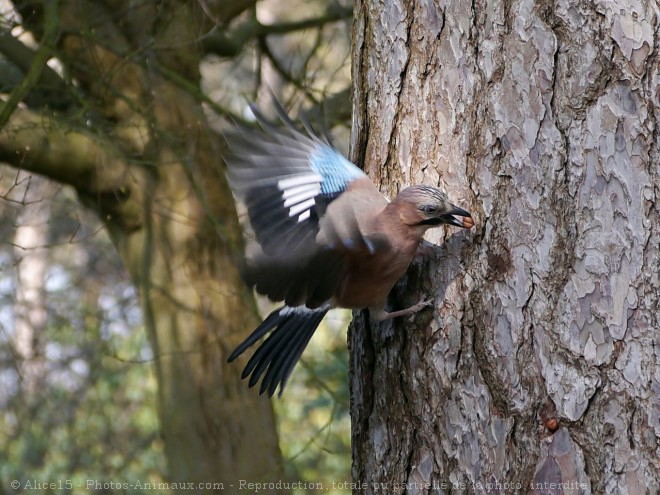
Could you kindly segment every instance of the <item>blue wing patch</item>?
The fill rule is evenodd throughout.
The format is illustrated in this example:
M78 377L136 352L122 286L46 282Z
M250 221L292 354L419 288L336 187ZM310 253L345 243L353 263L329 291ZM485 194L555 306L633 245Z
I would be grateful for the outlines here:
M321 189L321 193L327 196L335 196L344 191L350 182L365 175L360 169L351 162L345 158L335 149L329 146L319 142L317 150L310 156L310 167L317 173L322 176Z

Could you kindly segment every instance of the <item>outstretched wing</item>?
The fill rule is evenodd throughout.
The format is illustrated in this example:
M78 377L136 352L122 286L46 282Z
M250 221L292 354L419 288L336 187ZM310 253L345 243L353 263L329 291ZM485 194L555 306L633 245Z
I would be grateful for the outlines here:
M341 155L329 142L318 137L308 127L306 135L298 131L280 106L276 104L279 117L284 122L284 127L274 127L253 107L253 111L262 129L242 128L227 139L231 153L226 158L230 185L237 195L245 204L256 239L267 256L289 256L304 249L313 249L319 229L319 223L329 204L341 195L353 181L367 177L360 169Z

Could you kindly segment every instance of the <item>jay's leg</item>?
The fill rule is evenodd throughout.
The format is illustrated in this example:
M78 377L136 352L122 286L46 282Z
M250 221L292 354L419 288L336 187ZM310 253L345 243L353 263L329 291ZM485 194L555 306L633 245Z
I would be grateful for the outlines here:
M433 307L434 301L432 300L425 300L427 301L422 301L408 308L402 310L391 312L387 312L382 308L370 308L370 313L373 318L378 321L382 321L388 319L414 314L427 307Z

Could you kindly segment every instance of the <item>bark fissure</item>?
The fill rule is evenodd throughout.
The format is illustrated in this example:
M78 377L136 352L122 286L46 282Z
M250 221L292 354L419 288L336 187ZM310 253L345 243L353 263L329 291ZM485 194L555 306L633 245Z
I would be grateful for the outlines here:
M413 47L410 38L414 23L414 5L407 10L407 17L409 16L411 20L406 23L405 39L403 45L405 52L404 58L397 83L397 92L394 97L395 101L394 106L393 125L391 125L390 134L388 139L389 147L382 168L388 176L389 182L396 182L399 177L392 176L394 165L402 166L397 162L395 149L398 143L397 134L401 119L402 109L401 96L405 91L405 86L407 83L407 73L412 54ZM395 190L394 193L399 192ZM400 176L400 174L395 175Z

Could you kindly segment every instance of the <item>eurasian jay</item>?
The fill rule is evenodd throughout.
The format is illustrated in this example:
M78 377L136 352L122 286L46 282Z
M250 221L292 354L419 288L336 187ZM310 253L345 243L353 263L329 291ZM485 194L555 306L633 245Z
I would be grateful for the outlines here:
M227 175L234 193L245 205L256 239L252 253L247 256L244 273L246 283L273 301L284 301L285 305L273 311L227 359L230 363L266 335L270 334L249 359L241 378L250 376L249 387L254 386L263 375L259 393L272 396L279 384L281 394L293 369L318 326L328 311L334 308L369 309L372 317L379 320L412 314L432 304L427 300L401 311L385 312L385 303L390 290L406 271L416 252L426 230L444 224L470 229L474 224L469 213L451 203L444 192L434 187L422 185L405 188L390 202L384 197L362 170L346 159L325 139L320 138L305 122L306 135L297 130L282 108L276 105L284 127L274 127L254 108L252 109L262 130L245 128L228 138Z

